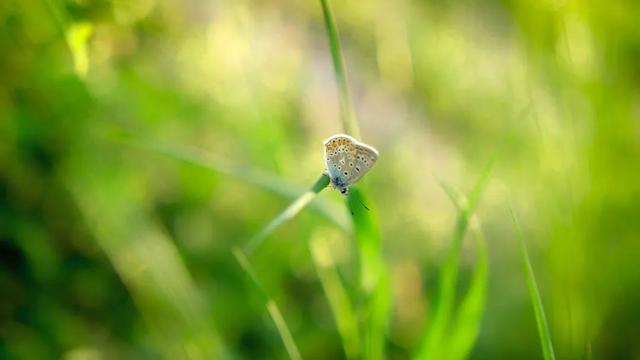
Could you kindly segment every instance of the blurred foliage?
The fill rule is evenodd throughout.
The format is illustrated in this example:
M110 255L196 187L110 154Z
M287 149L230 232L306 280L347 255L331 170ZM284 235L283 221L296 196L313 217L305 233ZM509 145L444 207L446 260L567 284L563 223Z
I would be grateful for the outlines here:
M287 358L287 352L262 299L232 255L317 179L323 169L322 139L344 130L320 1L178 1L4 0L0 6L0 359L181 358ZM324 191L299 216L276 229L250 257L262 287L279 307L302 358L351 358L383 351L385 359L405 359L417 355L424 329L430 324L458 213L436 179L470 190L491 157L500 155L475 214L482 220L489 262L486 301L471 359L543 357L508 204L519 214L557 358L640 358L640 245L640 2L636 1L354 1L334 0L332 4L362 139L380 150L380 159L365 181L368 196L349 199L352 210L364 201L372 212L354 212L353 232L346 222L351 212L337 192ZM467 238L460 244L456 302L472 290L482 245ZM378 284L391 292L366 292L366 270L388 272ZM211 157L195 157L185 149L200 149ZM360 240L379 237L383 248ZM381 233L366 233L377 225Z

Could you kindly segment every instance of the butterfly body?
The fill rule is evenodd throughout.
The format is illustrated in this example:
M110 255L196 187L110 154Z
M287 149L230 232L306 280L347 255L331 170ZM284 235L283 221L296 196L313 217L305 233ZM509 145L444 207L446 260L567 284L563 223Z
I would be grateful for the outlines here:
M338 134L330 137L324 143L324 152L327 169L327 172L331 180L331 184L344 195L347 195L349 186L353 184L366 174L375 163L378 157L378 151L370 146L359 142L350 136L342 134Z

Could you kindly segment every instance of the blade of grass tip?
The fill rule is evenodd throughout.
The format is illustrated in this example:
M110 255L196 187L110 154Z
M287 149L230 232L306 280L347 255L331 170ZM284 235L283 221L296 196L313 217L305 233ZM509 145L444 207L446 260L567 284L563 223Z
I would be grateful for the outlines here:
M463 204L468 203L468 201L462 198L462 196L451 186L438 176L434 173L434 177L438 183L441 188L449 198L458 211L461 211L463 207Z
M328 186L330 181L329 176L323 173L309 190L302 194L295 200L283 211L263 228L263 229L250 239L244 249L246 254L250 255L257 249L264 239L282 224L296 215L316 197L318 193Z
M235 258L245 272L260 295L269 314L282 340L290 359L295 360L300 360L301 356L293 337L280 310L275 302L268 294L257 277L247 257L242 250L236 247L232 251Z
M334 67L334 72L336 79L338 88L342 122L344 131L356 138L360 138L360 133L351 101L344 63L344 59L342 51L338 32L329 0L320 0L326 29Z
M441 358L440 353L453 310L455 299L455 292L458 274L458 266L461 247L468 225L470 217L476 209L481 194L485 186L491 172L495 159L494 157L486 166L469 196L469 201L467 202L462 199L459 203L458 217L452 238L452 243L440 276L439 283L439 289L434 312L432 319L427 328L423 337L417 357L419 359L436 359ZM451 196L454 204L458 203L457 198L447 191L445 186L446 193Z
M471 229L477 242L477 249L476 264L469 289L461 303L452 328L451 338L449 348L449 359L455 360L467 358L473 347L477 339L486 300L486 293L488 278L488 253L486 248L486 244L479 220L477 216L473 216L473 220L471 224ZM466 202L451 186L436 176L437 181L458 210L462 209L462 204Z
M311 255L314 263L315 268L326 296L340 335L345 353L347 359L356 359L360 358L361 352L361 343L359 337L358 321L349 297L336 268L329 246L324 238L320 237L316 237L309 243Z
M361 285L365 298L361 306L363 322L364 354L364 359L382 359L384 355L385 336L390 308L390 291L388 270L383 260L380 232L373 208L367 209L364 204L368 203L363 193L356 187L352 187L347 198L348 206L351 212L354 225L354 231L356 242L359 252Z
M117 134L118 141L164 155L186 163L192 164L222 174L234 177L247 183L252 184L267 190L284 198L296 199L303 190L300 186L292 184L286 180L263 171L229 163L209 152L194 148L183 146L141 140L122 134ZM341 213L325 202L314 202L309 207L345 231L351 233L351 227L346 218L338 215Z
M520 224L513 208L510 208L512 217L519 241L522 260L530 297L535 316L543 354L545 360L554 360L555 358L551 337L543 307L542 301L537 284Z

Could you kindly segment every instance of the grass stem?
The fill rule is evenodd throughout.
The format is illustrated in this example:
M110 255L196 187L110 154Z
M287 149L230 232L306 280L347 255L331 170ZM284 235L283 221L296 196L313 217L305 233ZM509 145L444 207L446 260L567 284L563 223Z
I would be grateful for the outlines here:
M343 54L336 24L334 18L329 0L320 0L322 7L324 20L326 29L334 67L334 71L338 88L342 122L344 131L355 138L360 139L360 132L353 106L351 100L345 67Z
M243 251L237 247L232 250L234 256L241 267L249 277L253 285L257 289L272 320L282 340L286 350L291 360L301 360L301 356L296 344L283 316L276 303L268 294L266 290L262 285L257 276L247 257Z

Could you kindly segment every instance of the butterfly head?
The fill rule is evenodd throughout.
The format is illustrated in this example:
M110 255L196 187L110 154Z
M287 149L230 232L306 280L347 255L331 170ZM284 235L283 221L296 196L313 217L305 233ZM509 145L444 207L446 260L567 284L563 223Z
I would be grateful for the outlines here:
M339 190L342 195L348 195L348 186L345 182L341 177L331 177L331 182L334 188Z

